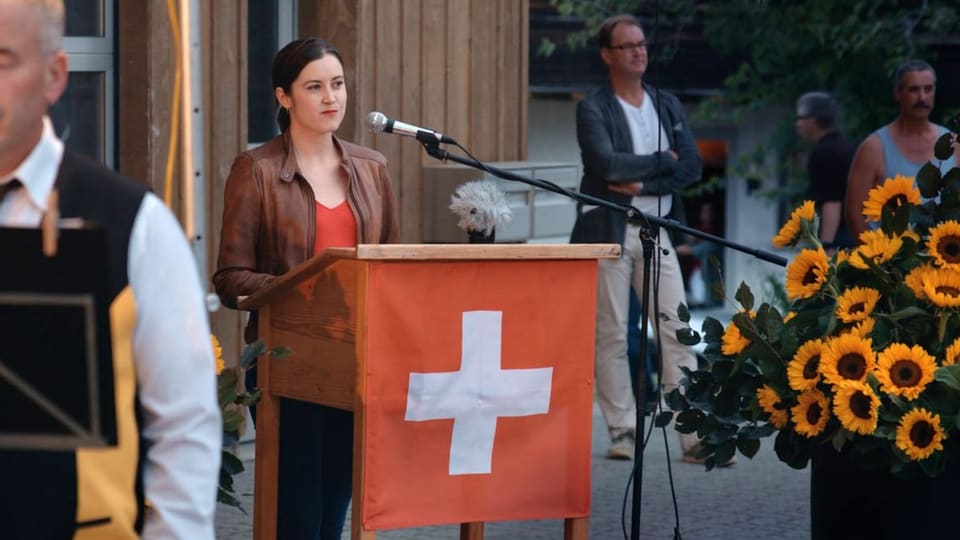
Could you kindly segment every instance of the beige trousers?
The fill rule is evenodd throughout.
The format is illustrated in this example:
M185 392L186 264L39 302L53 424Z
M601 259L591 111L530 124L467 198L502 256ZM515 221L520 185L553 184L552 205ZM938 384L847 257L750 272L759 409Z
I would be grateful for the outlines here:
M638 227L628 223L622 254L619 259L604 259L599 261L597 305L595 370L598 401L612 438L623 432L636 429L636 403L632 390L627 355L627 328L630 290L632 285L639 297L642 291L643 256ZM683 376L680 367L696 368L696 355L690 347L680 344L676 337L676 330L681 327L676 314L679 303L686 303L684 284L679 262L667 233L661 229L659 236L659 247L670 251L667 255L655 248L652 261L651 302L642 308L647 310L650 328L655 330L658 323L662 364L661 395L665 395L677 386ZM695 435L680 435L681 446L684 451L691 449L697 440ZM654 310L654 295L659 299L659 311L670 318L664 322Z

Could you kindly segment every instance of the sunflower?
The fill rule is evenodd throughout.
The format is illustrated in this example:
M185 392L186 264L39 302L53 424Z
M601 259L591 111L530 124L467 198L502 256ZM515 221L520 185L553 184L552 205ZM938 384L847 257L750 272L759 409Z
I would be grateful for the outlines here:
M783 322L784 324L793 319L797 315L796 312L792 311L788 311L784 317L783 318Z
M900 236L901 239L905 239L909 238L919 245L921 241L920 235L912 229L906 229Z
M958 358L960 358L960 338L957 338L946 349L944 358L943 365L953 365L957 363Z
M756 394L759 404L764 412L768 414L771 422L777 429L781 429L786 426L788 419L788 414L786 407L778 393L770 386L764 385L758 389Z
M934 372L937 366L933 357L919 345L910 346L900 343L893 343L878 354L875 372L883 391L889 394L898 395L910 400L916 399L929 383L934 380Z
M837 317L845 323L849 323L861 321L869 317L880 297L880 293L876 289L857 287L853 287L843 292L837 300L837 306L835 312Z
M858 323L847 331L862 338L868 338L874 327L875 319L870 317Z
M828 268L828 262L826 254L822 249L804 249L798 255L795 260L788 265L786 275L786 282L785 287L789 300L810 298L819 291L826 279Z
M864 270L871 268L867 261L872 261L876 264L881 264L890 260L901 249L903 242L902 237L888 237L880 229L864 231L860 236L861 245L856 248L851 255L849 263L856 268Z
M930 229L927 244L927 248L930 253L942 267L948 267L956 269L960 269L960 223L954 220L947 220Z
M847 383L836 388L836 393L833 400L833 411L843 427L852 432L867 435L873 434L876 429L879 415L880 400L869 386L864 383Z
M211 334L210 336L215 359L216 373L218 376L223 371L224 367L224 362L222 354L222 348L218 339L215 335Z
M722 345L721 350L723 354L731 356L737 355L741 352L750 344L750 340L743 336L740 330L732 320L726 328L722 340ZM755 315L752 311L750 313L751 318Z
M837 267L849 260L851 253L851 249L838 249L835 253L835 263Z
M896 446L908 455L910 459L916 461L924 459L932 455L935 451L943 450L942 442L946 435L941 427L939 415L931 413L922 407L910 411L901 418L896 431Z
M922 300L927 298L924 290L923 279L926 274L930 272L937 272L936 268L929 264L925 264L914 267L905 277L904 281L918 299Z
M913 178L897 175L892 179L888 179L882 184L871 189L866 200L863 204L862 213L867 220L876 222L880 221L883 207L887 208L892 212L906 203L920 205L922 201L919 189L915 187Z
M829 399L821 392L815 389L803 392L798 397L798 404L791 409L791 417L795 425L795 429L798 434L811 438L816 436L823 432L829 419Z
M801 220L814 221L815 217L815 205L813 201L807 200L799 207L793 211L790 218L782 227L778 233L772 240L773 245L777 247L785 247L793 244L797 241L802 225Z
M826 343L821 354L819 369L828 383L835 385L851 381L863 382L868 374L876 365L875 354L872 348L872 340L851 332L834 338Z
M923 290L928 300L940 307L955 307L960 306L960 270L955 270L951 268L943 268L936 271L927 272L922 275Z
M819 339L814 339L806 342L799 348L789 363L787 369L788 379L790 387L798 391L803 391L813 389L819 381L821 377L820 373L818 369L821 355L824 346L823 341Z

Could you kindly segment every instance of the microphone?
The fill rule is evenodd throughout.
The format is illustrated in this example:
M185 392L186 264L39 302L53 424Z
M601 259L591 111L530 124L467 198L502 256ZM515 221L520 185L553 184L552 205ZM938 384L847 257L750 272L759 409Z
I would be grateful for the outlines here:
M396 134L415 138L419 141L425 143L442 143L457 144L455 140L432 129L420 127L415 125L392 119L381 113L375 111L369 113L366 118L366 123L369 130L375 133L383 132Z

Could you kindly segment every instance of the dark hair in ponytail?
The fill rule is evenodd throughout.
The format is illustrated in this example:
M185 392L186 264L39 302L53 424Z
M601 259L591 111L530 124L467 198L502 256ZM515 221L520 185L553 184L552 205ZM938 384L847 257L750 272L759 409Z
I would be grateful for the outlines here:
M292 41L282 48L274 57L272 71L272 78L273 88L282 88L286 94L290 95L292 85L306 65L329 54L335 56L343 66L342 56L332 45L320 38L313 37ZM286 131L290 125L290 119L289 112L283 107L279 105L277 115L277 122L281 132Z

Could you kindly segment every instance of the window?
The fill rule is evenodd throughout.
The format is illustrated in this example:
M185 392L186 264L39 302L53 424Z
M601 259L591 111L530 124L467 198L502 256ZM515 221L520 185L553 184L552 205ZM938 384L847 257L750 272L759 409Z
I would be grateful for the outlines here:
M272 84L272 60L277 51L296 36L296 0L248 0L248 139L251 146L264 142L277 135L275 98Z
M50 116L57 133L64 141L68 148L93 158L109 167L116 166L114 142L115 88L114 68L115 47L113 26L114 14L114 4L105 0L65 0L66 36L64 40L64 48L67 54L70 73L65 94L50 108Z

